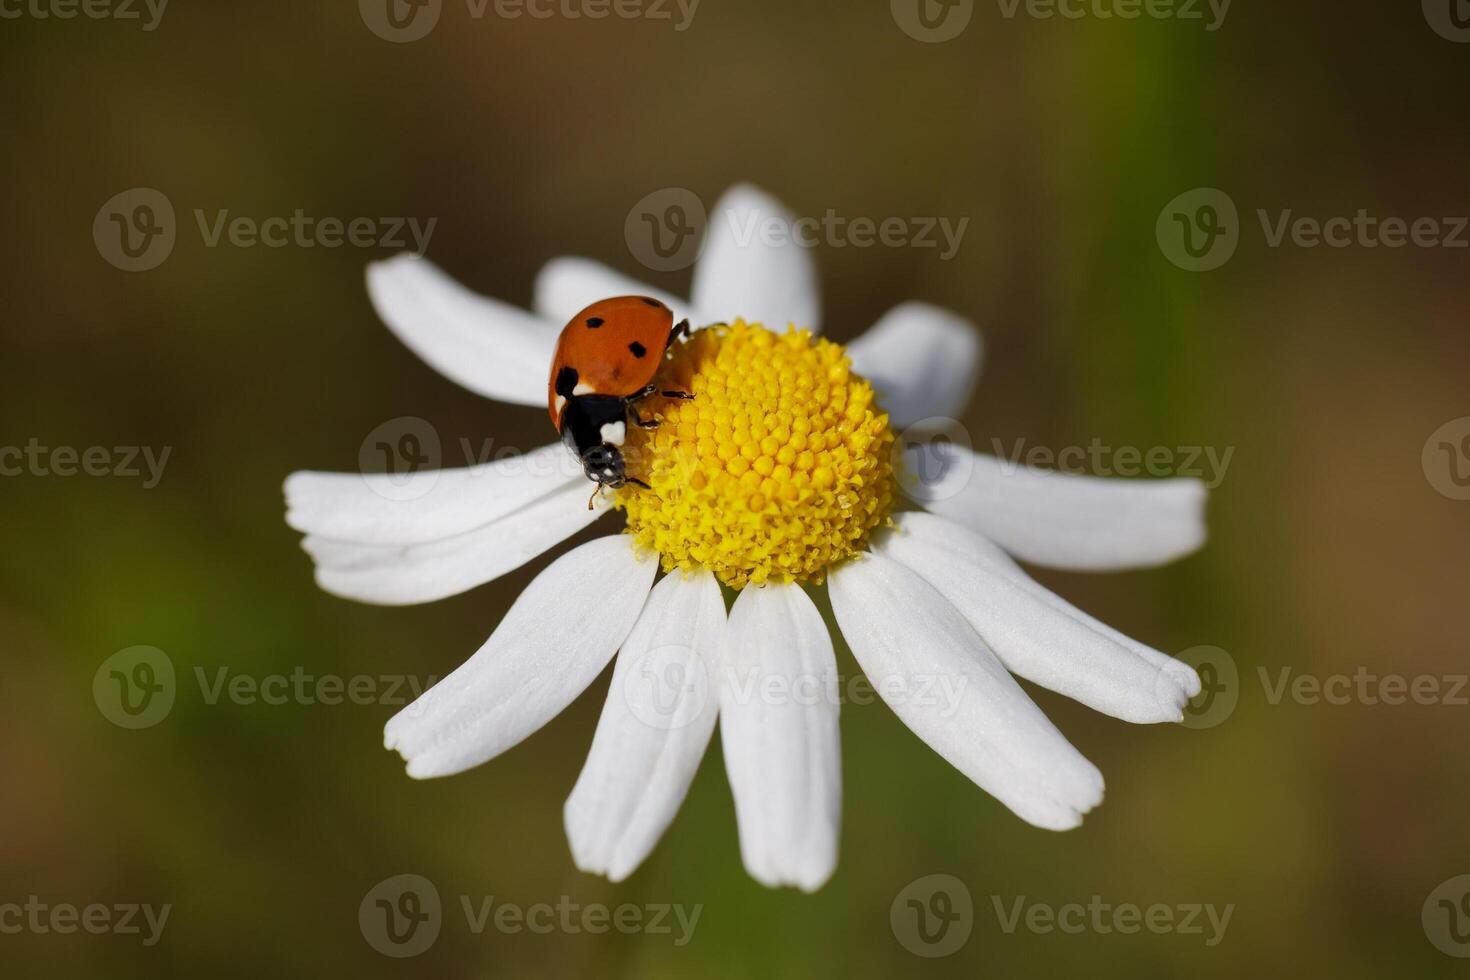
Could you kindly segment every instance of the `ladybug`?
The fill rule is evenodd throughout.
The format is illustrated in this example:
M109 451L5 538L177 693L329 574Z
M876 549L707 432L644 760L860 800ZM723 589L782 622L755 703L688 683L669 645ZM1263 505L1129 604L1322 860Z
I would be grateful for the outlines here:
M553 359L548 389L548 405L551 419L568 448L581 462L588 478L598 484L592 499L604 488L618 489L630 483L648 490L645 482L627 475L622 451L628 419L643 428L657 428L658 421L641 418L634 405L655 394L682 399L694 398L689 392L662 390L652 381L671 342L690 331L688 319L674 325L672 311L658 299L641 296L623 296L601 300L580 311L563 327Z

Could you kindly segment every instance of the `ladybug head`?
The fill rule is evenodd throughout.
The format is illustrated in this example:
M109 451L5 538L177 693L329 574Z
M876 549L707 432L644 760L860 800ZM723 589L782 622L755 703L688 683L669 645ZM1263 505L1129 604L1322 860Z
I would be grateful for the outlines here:
M620 488L628 482L626 475L624 457L619 448L609 443L602 443L587 450L581 457L587 477L600 485L615 489Z

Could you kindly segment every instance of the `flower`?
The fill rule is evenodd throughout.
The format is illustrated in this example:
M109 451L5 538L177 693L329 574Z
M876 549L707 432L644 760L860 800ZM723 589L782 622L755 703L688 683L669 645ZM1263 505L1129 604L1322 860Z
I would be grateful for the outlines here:
M425 260L402 256L370 266L367 286L379 315L406 345L447 377L491 399L543 407L551 353L562 324L591 301L619 294L652 295L705 329L673 348L662 370L697 397L657 404L658 430L630 435L629 459L652 489L626 489L588 509L589 482L560 443L511 459L425 474L429 487L404 498L386 476L298 473L287 479L288 524L304 533L321 587L340 596L382 604L425 602L465 591L513 570L620 506L630 532L600 537L564 553L533 579L477 654L388 722L384 737L416 778L450 775L492 759L544 725L586 689L616 655L612 682L586 764L564 808L565 824L578 867L621 881L649 854L680 806L718 720L746 869L763 884L818 889L834 870L841 814L837 673L832 640L809 590L826 587L838 628L875 689L913 731L973 781L1034 826L1068 830L1102 799L1103 778L1023 693L1012 673L1132 723L1178 721L1200 681L1190 668L1107 627L1032 581L1013 559L1060 568L1107 570L1163 564L1203 543L1203 488L1196 480L1115 481L1036 470L947 444L895 447L895 430L962 410L979 371L979 334L960 317L917 302L898 306L846 349L819 337L818 293L809 253L793 243L740 237L757 220L792 221L783 207L752 187L735 187L716 205L688 303L583 259L554 259L537 279L534 314L468 292ZM895 513L894 460L924 478L909 490L926 509Z

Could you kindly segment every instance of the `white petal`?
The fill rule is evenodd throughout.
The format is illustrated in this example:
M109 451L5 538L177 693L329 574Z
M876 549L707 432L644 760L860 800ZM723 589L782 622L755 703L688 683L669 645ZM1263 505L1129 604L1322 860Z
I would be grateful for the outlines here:
M673 311L676 322L688 316L696 327L706 325L694 318L689 302L649 286L604 265L585 258L561 257L548 262L539 273L535 285L535 309L542 316L561 327L580 311L594 302L616 296L633 295L647 296L659 299Z
M1113 570L1161 565L1195 551L1205 542L1204 505L1206 494L1202 483L1194 479L1135 480L1109 479L1037 469L971 451L954 443L931 443L906 451L907 470L920 481L913 494L930 510L976 529L1021 560L1043 566L1082 570Z
M693 276L692 302L702 315L727 322L739 317L782 333L788 325L820 330L820 293L811 249L797 243L794 227L796 217L779 202L750 185L738 185L728 190L710 213L707 240Z
M1137 723L1179 721L1190 696L1175 679L1194 675L1188 666L1179 662L1167 673L1162 666L1170 658L1133 641L1120 642L1115 633L1030 579L999 547L973 531L934 515L908 512L897 519L897 529L879 539L874 548L913 570L936 588L965 618L1009 670L1041 686L1073 698L1109 715Z
M835 868L840 823L841 777L836 664L828 630L811 600L797 585L745 587L733 605L726 632L720 682L721 740L736 808L742 857L748 873L767 886L793 885L810 892L822 886Z
M301 472L293 473L285 483L288 525L303 533L362 544L395 545L419 543L444 538L485 525L583 476L581 467L562 443L557 443L520 455L472 467L419 472L412 476L417 486L406 485L401 477L390 474L368 474Z
M717 662L726 616L720 586L708 571L687 578L678 572L667 576L653 589L635 627L617 657L611 684L586 763L564 808L564 821L576 864L581 870L623 881L647 857L673 819L688 791L714 729L718 712Z
M515 569L592 523L609 508L600 498L592 511L586 508L591 486L586 480L571 483L489 524L446 538L408 545L372 545L308 535L302 545L317 563L316 581L325 591L346 598L383 605L402 605L434 601L467 591Z
M1073 828L1102 797L1104 783L1098 770L1075 750L1027 696L956 609L915 572L879 553L834 570L828 587L841 631L872 685L910 729L960 771L1032 825L1058 830Z
M368 291L376 311L396 336L435 370L471 391L501 401L529 405L546 405L549 372L559 328L513 306L475 294L453 280L427 260L407 253L370 264L367 270Z
M557 559L528 586L484 645L470 659L390 720L385 729L385 747L397 749L407 762L408 774L418 779L454 774L489 760L536 731L573 701L599 674L632 629L646 598L658 563L655 557L637 555L627 534L594 539Z
M912 301L891 309L869 330L846 347L855 371L872 382L879 395L879 402L897 428L903 428L923 420L933 418L956 419L962 414L971 396L980 371L982 355L981 335L972 323L944 309Z

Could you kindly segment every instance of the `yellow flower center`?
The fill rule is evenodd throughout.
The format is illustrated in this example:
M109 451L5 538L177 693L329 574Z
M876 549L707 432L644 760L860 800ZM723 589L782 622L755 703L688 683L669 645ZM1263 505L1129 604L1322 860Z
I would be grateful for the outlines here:
M642 546L659 552L665 570L707 568L731 588L771 581L821 581L827 568L861 551L873 529L888 519L894 496L893 435L868 382L853 373L842 346L795 328L781 335L739 320L696 332L686 343L674 346L659 376L660 386L693 392L692 401L651 400L660 428L645 431L631 426L626 449L630 473L649 483L651 490L629 487L619 492L618 502L627 512L627 529Z

